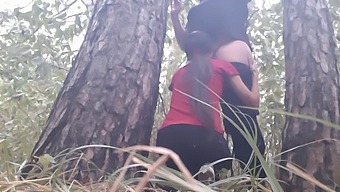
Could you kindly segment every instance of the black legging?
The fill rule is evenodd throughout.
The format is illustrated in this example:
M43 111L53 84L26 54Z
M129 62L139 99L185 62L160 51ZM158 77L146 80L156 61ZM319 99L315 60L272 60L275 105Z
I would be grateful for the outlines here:
M252 114L251 110L243 110L243 115L238 112L238 119L236 116L224 103L222 107L224 114L234 121L238 126L240 128L244 131L248 131L252 136L256 143L261 155L264 155L265 149L265 145L263 136L259 127L256 115ZM253 150L251 146L239 130L234 126L232 124L228 119L224 119L224 125L227 133L231 135L233 142L233 151L237 159L244 162L240 164L243 169L248 162L252 154ZM252 170L248 173L258 176L261 178L265 178L266 174L262 167L260 161L254 153L249 169L256 167L255 172Z
M223 135L213 130L209 130L206 128L194 125L181 124L177 124L166 127L159 130L157 137L156 145L170 149L177 153L185 165L188 169L193 175L198 172L202 165L214 162L221 159L231 157L228 145ZM213 166L215 170L217 172L223 168L230 169L232 163L229 159L229 161L224 161ZM171 160L167 161L167 166L174 169L178 169L175 163Z
M236 108L242 111L246 115L238 114L239 119L240 117L241 123L228 106L222 103L222 109L223 113L235 122L240 128L244 129L242 122L247 130L251 133L254 139L256 140L257 146L262 155L264 155L265 149L265 145L263 136L259 127L257 119L257 115L259 114L259 110L254 110L242 108ZM242 134L238 130L235 126L234 126L226 119L224 119L224 126L226 130L226 133L230 134L232 138L234 146L234 153L236 158L242 161L241 166L244 169L244 163L248 163L250 157L253 151L252 147L249 144ZM240 76L242 80L248 88L250 91L252 87L253 76L253 72L248 65L236 62L231 62L235 68L239 71ZM223 97L225 101L234 105L235 106L242 106L242 102L240 98L233 89L227 86L227 89L223 89ZM250 168L256 167L256 171L255 174L262 178L266 177L265 173L262 169L261 163L259 161L257 157L251 161ZM227 76L225 84L229 85ZM256 138L254 137L256 132ZM251 174L254 172L250 172Z

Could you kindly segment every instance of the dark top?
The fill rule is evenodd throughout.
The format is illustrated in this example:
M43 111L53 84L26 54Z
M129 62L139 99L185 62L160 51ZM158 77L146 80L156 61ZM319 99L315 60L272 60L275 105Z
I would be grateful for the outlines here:
M231 62L231 63L238 71L241 78L244 83L248 88L250 90L252 89L253 77L253 72L251 68L247 65L242 63L236 62ZM229 88L223 90L223 94L222 98L227 102L235 106L245 106L241 100L239 96L237 96L237 94L227 86ZM258 112L260 111L256 110L241 108L242 107L238 108L243 112L254 117L260 113ZM227 106L223 106L224 108ZM228 84L228 82L225 83Z
M214 43L223 44L236 40L240 40L246 42L250 46L249 38L247 34L248 11L247 4L250 0L207 0L191 8L188 14L187 20L187 24L186 28L190 31L201 31L205 32L213 39Z
M230 104L231 104L237 108L236 110L232 106L231 108L222 102L221 106L223 114L229 118L240 127L244 127L249 130L254 130L254 128L260 128L257 120L257 116L260 112L258 110L246 109L239 106L245 106L239 97L235 92L227 86L223 91L222 96L223 100ZM249 66L242 63L234 62L230 63L237 69L242 80L248 88L248 89L252 89L253 72ZM226 118L223 118L223 123L226 133L235 134L235 131L238 132L233 123ZM246 115L242 115L236 112L239 110ZM230 83L226 80L229 78L225 78L226 82L223 84L227 85Z

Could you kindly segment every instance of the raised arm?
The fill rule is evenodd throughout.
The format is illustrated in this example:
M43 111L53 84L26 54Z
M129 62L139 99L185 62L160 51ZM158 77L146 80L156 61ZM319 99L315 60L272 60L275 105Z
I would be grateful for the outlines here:
M173 0L172 3L171 17L173 24L175 35L177 42L179 46L182 50L184 50L183 46L183 42L185 34L185 30L181 24L179 17L179 14L182 9L182 5L180 1L181 0Z

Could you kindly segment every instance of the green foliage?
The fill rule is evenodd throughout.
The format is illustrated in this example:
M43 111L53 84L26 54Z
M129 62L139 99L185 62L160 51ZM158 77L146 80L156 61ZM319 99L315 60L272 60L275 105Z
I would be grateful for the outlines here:
M283 101L285 88L285 84L284 77L285 73L284 52L282 33L283 25L282 14L283 16L281 2L277 2L267 6L255 7L253 15L250 21L250 28L249 32L253 46L256 61L258 65L260 73L259 82L260 80L261 94L261 102L259 122L265 138L267 151L267 157L271 158L281 150L281 133L284 123L284 116L273 112L268 109L283 109L284 105Z
M15 8L14 10L1 12L0 49L0 104L1 108L0 115L0 161L3 162L0 166L0 170L4 168L4 162L21 162L28 157L43 128L49 112L59 90L63 83L66 73L70 66L73 57L77 50L70 45L74 39L82 33L86 25L87 12L84 6L75 9L75 14L70 13L69 8L75 5L76 1L73 2L67 1L63 4L62 1L44 1L39 0L32 2L31 7Z
M60 88L63 84L65 76L72 63L72 59L76 53L86 27L88 11L81 0L68 0L64 1L56 0L34 0L29 7L17 8L13 10L0 12L0 108L0 162L0 172L11 169L5 165L18 165L13 163L20 163L28 157L43 128L49 112ZM273 109L283 109L284 87L284 58L282 38L282 6L280 2L275 2L266 6L258 5L253 6L254 13L251 18L249 31L254 47L254 53L261 73L260 77L261 89L261 110L260 123L266 140L268 157L272 158L280 151L281 143L281 132L284 122L284 114L276 113ZM160 90L162 97L159 101L154 127L158 128L169 106L170 94L168 90L172 74L185 60L185 56L176 43L172 29L172 24L169 19L165 47L165 54L163 59ZM339 0L328 0L333 17L335 30L339 40L337 42L340 47L340 9ZM181 16L182 21L185 22L188 9L199 2L196 0L185 1L184 10ZM11 162L14 164L8 164L4 162ZM338 52L340 57L340 48Z
M329 4L329 6L333 22L333 25L335 33L337 46L336 52L337 50L338 65L340 68L340 1L338 0L328 0Z

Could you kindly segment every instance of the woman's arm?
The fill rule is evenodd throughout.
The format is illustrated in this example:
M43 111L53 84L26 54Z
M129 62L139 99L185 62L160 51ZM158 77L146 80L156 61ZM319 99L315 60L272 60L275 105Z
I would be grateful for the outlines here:
M235 91L235 92L240 98L246 106L255 107L259 107L259 94L258 75L256 65L253 60L252 53L248 45L242 41L234 41L221 47L217 52L215 56L218 59L230 62L238 62L243 63L249 66L254 71L252 82L252 88L250 91L246 86L239 75L230 77L230 82L231 86Z
M236 93L240 98L243 101L244 105L252 107L259 107L260 97L259 93L258 74L256 69L254 68L256 67L254 63L253 65L254 66L253 70L254 72L253 77L253 81L252 88L250 91L248 88L243 82L240 76L239 75L233 76L230 77L230 83L231 87L235 90Z
M179 46L182 50L184 50L183 46L183 42L185 34L185 30L181 24L179 17L179 14L182 8L181 2L178 0L173 0L172 3L171 17L173 24L175 35L175 37Z

